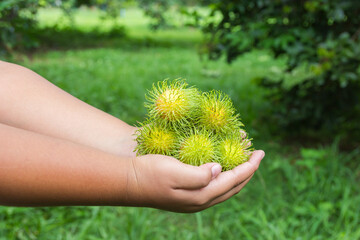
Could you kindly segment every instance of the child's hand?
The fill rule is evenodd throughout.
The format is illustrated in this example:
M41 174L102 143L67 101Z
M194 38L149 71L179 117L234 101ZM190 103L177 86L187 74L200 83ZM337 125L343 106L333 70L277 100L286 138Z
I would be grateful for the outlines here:
M244 163L230 171L222 172L219 164L215 163L208 163L198 167L185 164L171 157L159 155L147 155L139 157L133 159L132 164L133 168L128 177L128 184L127 195L130 205L152 207L177 212L194 212L199 211L226 200L238 192L245 186L259 166L260 162L264 156L264 151L255 151L248 162Z

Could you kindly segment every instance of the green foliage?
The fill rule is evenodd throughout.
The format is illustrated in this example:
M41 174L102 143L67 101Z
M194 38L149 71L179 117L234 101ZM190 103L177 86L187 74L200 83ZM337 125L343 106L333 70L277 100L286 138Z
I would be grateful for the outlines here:
M38 48L42 43L39 35L41 35L42 31L38 29L36 17L39 9L52 6L60 7L67 16L71 18L71 9L74 3L74 0L65 0L61 1L51 0L31 0L27 1L23 0L6 0L1 2L0 3L0 55L12 53L15 50L26 50Z
M125 9L123 9L125 6L134 4L132 0L87 0L89 3L86 5L94 6L98 6L104 13L103 18L106 19L112 19L115 23L117 19L117 18L125 14ZM80 5L80 3L77 4ZM82 1L85 2L87 1Z
M162 0L155 1L147 0L138 0L139 4L139 5L144 11L144 13L152 19L152 23L150 23L150 27L153 29L163 28L167 26L169 24L164 14L165 12L169 10L170 6L176 2L179 2L176 0L170 0L172 1Z
M21 46L25 48L30 48L38 46L38 42L34 39L30 33L36 22L34 17L36 13L38 8L42 6L47 4L47 1L40 2L36 0L25 1L23 0L6 0L0 2L0 54L4 54L6 50L6 52L11 52L15 48Z
M272 89L272 93L267 97L272 103L272 112L275 116L276 122L290 133L307 131L322 130L331 134L345 131L352 134L356 132L360 135L360 130L358 122L360 118L360 27L360 2L356 0L338 0L334 1L324 0L293 1L289 0L278 0L236 1L224 0L211 5L212 11L208 17L208 21L204 28L208 41L206 46L210 59L216 59L225 54L228 62L232 62L238 56L256 48L263 48L270 49L275 57L286 56L285 72L290 75L299 68L305 65L309 74L301 81L277 79L267 77L260 80L261 86Z
M113 44L126 36L126 29L122 26L112 26L111 29L106 29L98 27L94 27L90 29L83 29L76 26L53 26L49 27L45 27L41 28L35 30L37 40L41 43L41 47L43 50L56 49L81 49L93 47L104 47L108 45L113 45Z
M182 17L187 16L194 17L194 15L191 15L188 10L189 7L200 6L198 5L204 6L208 4L214 0L199 1L191 0L158 0L152 1L154 0L137 0L139 7L144 11L145 15L149 17L151 21L149 25L151 29L155 30L174 27L176 26L176 22L174 22L174 15L180 14Z
M91 0L87 1L75 0L64 0L60 1L52 0L32 0L28 1L22 0L6 0L0 2L0 55L11 53L15 50L26 50L38 48L43 45L48 46L55 45L61 41L67 42L74 37L74 34L85 35L84 39L91 39L103 37L124 35L124 30L121 26L117 25L117 19L121 13L120 9L126 1L112 0ZM114 27L109 31L103 31L102 29L94 28L93 31L79 31L74 25L74 9L84 5L98 6L103 12L101 18L105 20L109 19L113 20ZM65 29L59 27L59 23L53 26L42 28L38 26L37 18L37 14L40 9L54 7L59 8L70 22L70 26Z

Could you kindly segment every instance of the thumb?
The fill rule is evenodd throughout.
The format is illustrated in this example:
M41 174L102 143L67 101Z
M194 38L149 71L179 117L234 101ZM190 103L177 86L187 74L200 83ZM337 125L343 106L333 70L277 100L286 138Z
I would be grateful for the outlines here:
M176 174L177 178L177 184L179 188L186 189L199 189L204 187L208 185L212 179L214 179L221 171L221 166L217 163L207 163L200 166L194 166L182 163L180 168L177 169L177 173L181 172L181 174Z
M207 163L200 166L200 168L209 169L211 172L211 177L212 175L211 179L213 179L217 177L221 172L222 170L222 168L220 164L211 162L212 163Z

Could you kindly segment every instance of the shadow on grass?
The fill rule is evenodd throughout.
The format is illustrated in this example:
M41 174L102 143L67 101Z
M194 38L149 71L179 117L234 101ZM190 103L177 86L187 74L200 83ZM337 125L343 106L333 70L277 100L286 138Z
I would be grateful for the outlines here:
M67 49L79 49L88 48L99 47L105 44L113 44L117 40L126 38L126 31L125 27L121 26L116 26L108 31L104 31L99 28L95 28L88 30L84 30L78 29L74 27L67 27L63 28L51 27L36 29L34 29L32 33L32 37L37 40L37 44L32 50L36 50Z
M160 36L155 33L151 36L137 37L130 37L127 33L125 26L115 26L109 30L105 31L97 27L92 29L86 30L79 29L75 27L67 27L63 28L51 27L35 29L31 32L31 38L35 40L35 43L30 50L18 49L22 52L28 53L43 52L51 50L65 50L97 48L125 48L128 50L136 50L140 48L159 47L169 48L172 47L191 47L197 44L196 40L185 38L187 37L177 38L169 38Z

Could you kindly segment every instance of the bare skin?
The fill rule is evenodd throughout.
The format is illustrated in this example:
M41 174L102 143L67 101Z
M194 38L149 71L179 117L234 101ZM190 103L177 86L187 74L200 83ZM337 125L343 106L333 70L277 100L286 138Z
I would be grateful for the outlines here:
M111 153L119 155L134 156L133 150L136 146L133 135L135 128L112 116L102 111L91 106L60 89L42 77L30 70L20 66L0 61L0 122L8 125L70 141L99 149Z
M184 164L174 158L160 155L148 155L136 157L133 151L136 145L133 135L135 128L83 102L58 88L40 76L25 68L0 61L0 204L11 206L40 206L85 205L136 206L150 207L177 212L197 212L224 201L240 191L252 177L264 155L264 151L255 151L250 160L230 171L222 172L219 164L210 163L197 167Z

